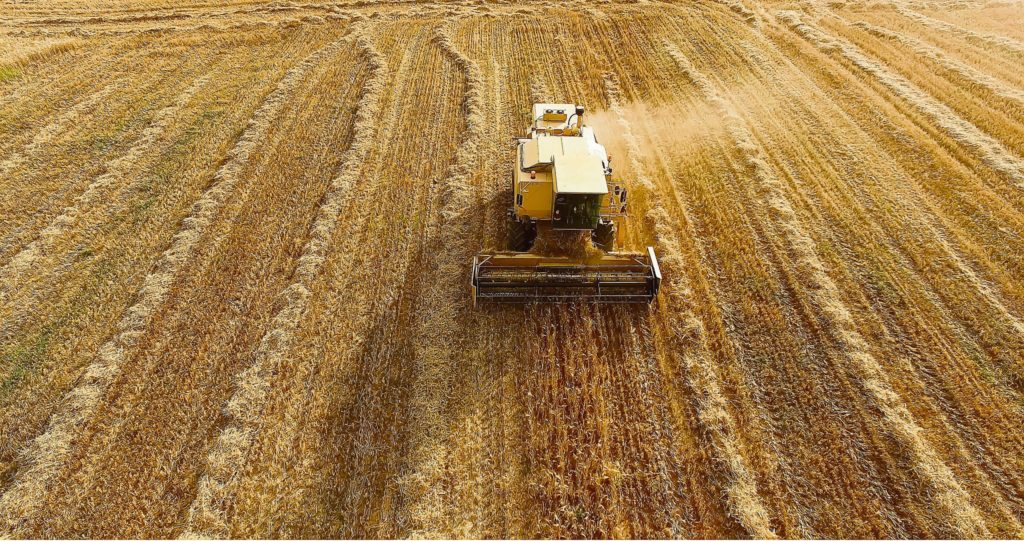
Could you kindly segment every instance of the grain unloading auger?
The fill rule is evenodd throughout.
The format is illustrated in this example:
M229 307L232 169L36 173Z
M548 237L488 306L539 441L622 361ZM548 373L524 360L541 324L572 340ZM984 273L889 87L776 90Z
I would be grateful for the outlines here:
M507 251L479 254L474 258L471 281L475 302L552 302L649 303L656 298L661 282L661 274L653 247L642 253L615 252L619 224L626 218L627 191L623 183L613 181L609 158L604 147L598 143L592 128L582 124L584 108L573 104L535 104L529 137L517 139L517 161L512 172L513 195ZM600 254L578 256L530 254L540 230L556 233L589 231L593 245L601 250Z

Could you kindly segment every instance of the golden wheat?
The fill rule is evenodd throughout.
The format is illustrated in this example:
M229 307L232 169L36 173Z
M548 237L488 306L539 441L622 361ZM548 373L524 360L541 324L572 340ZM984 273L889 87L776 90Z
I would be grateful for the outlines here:
M704 3L319 3L41 0L6 4L0 25L0 535L19 537L829 537L1021 537L1024 486L1024 84L1019 3L805 2L726 0ZM532 102L580 102L630 194L630 218L621 229L620 249L656 248L666 278L652 306L556 305L473 309L467 281L473 253L504 248L513 140L527 128Z

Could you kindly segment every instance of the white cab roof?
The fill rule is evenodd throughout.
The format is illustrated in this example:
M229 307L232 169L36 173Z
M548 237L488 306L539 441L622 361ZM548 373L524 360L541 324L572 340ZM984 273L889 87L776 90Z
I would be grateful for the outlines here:
M553 170L554 185L556 193L581 194L604 194L608 193L603 164L600 158L587 152L575 152L555 156Z

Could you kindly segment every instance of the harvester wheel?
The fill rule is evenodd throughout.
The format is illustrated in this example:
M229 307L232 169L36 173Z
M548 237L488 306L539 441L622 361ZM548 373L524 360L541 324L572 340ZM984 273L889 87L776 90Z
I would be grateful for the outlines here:
M592 240L595 246L606 252L613 250L615 245L616 231L616 225L614 221L600 221L597 226L592 232Z
M521 221L515 220L510 223L510 227L508 243L509 249L516 252L526 252L531 249L535 241L537 234L537 228L535 222L528 220Z

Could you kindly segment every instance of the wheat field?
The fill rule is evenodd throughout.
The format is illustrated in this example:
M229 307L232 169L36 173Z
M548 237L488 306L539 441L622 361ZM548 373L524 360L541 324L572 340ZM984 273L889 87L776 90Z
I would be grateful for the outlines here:
M1024 4L1017 0L592 2L336 2L152 0L0 0L0 537L1024 537ZM472 254L504 247L513 137L524 133L534 101L580 102L632 191L626 248L656 247L667 282L651 306L547 305L473 308L468 281Z

